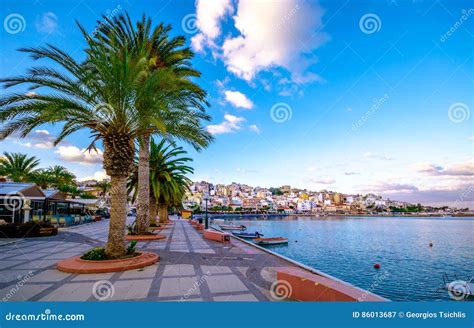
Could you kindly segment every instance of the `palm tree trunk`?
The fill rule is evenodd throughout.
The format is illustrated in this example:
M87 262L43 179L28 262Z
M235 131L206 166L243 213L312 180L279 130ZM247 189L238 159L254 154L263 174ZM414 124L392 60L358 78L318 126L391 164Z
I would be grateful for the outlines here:
M164 223L168 222L168 206L165 204L160 204L158 205L159 209L159 221L160 223Z
M147 232L147 228L149 227L150 219L150 212L149 208L150 200L149 169L149 158L150 154L149 150L150 144L150 135L145 135L140 138L139 158L138 169L138 191L137 206L136 229L138 234Z
M111 178L111 205L108 241L106 247L106 254L111 258L116 258L122 256L126 253L125 236L125 231L127 203L127 176L125 175L116 176L112 175Z
M150 196L150 218L151 222L155 223L156 222L156 218L158 213L157 202L156 198L155 198L152 193Z

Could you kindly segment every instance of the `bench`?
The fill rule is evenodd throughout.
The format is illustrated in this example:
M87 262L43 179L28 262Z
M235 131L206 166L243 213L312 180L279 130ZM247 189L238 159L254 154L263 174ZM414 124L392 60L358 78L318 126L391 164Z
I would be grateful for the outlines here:
M350 302L357 301L386 301L386 299L338 280L321 276L299 268L286 268L277 272L277 280L282 281L287 285L291 286L288 298L297 301L338 301L336 302L346 301Z
M198 222L197 220L190 220L189 223L193 226L197 226Z
M199 231L203 231L205 226L203 225L205 224L198 224L196 227L197 230Z
M204 234L203 236L205 239L212 240L220 242L225 242L230 241L230 234L213 230L209 229L205 229L207 230L204 230Z

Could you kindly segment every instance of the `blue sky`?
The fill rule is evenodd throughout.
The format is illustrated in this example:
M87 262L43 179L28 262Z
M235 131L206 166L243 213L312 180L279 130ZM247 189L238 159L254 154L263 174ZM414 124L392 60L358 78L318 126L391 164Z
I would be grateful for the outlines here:
M193 64L204 74L199 83L209 92L211 121L209 129L217 139L209 148L199 153L189 149L194 160L195 174L192 179L223 183L238 182L269 187L285 184L315 190L325 189L351 193L375 192L391 198L437 204L462 204L473 199L473 128L472 119L474 76L474 12L468 1L269 1L224 0L218 1L4 1L0 12L4 27L0 31L0 77L22 74L33 62L15 50L20 47L54 44L71 53L78 59L83 58L84 43L74 20L78 20L91 33L101 14L112 15L126 11L135 19L144 14L174 26L173 33L186 35L190 44L197 52ZM80 178L103 176L100 154L85 154L81 150L88 145L88 131L82 131L71 136L61 145L52 149L50 141L58 131L58 126L41 126L31 137L22 140L11 138L0 143L0 150L25 152L39 157L45 166L59 163L71 169Z

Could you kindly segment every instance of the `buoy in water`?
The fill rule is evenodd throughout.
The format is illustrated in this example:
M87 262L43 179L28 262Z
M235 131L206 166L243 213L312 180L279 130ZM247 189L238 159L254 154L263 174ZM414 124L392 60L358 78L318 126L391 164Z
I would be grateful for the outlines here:
M433 242L430 242L429 245L431 247L433 247Z
M376 263L375 265L374 263L374 268L377 269L378 269L382 266L378 263Z

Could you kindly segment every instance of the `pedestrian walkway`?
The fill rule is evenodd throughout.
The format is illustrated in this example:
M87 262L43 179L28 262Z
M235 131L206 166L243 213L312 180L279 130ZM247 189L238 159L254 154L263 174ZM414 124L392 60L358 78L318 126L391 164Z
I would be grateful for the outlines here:
M124 272L100 274L71 274L58 271L55 267L59 260L79 255L94 247L103 246L107 240L108 220L62 229L55 237L30 238L0 248L0 299L7 301L83 301L110 300L177 301L273 301L270 291L271 283L276 280L276 271L282 268L294 266L288 262L234 239L229 243L224 244L203 239L202 235L184 220L173 220L175 224L160 232L168 237L164 240L138 243L138 249L159 253L160 262L152 266Z

